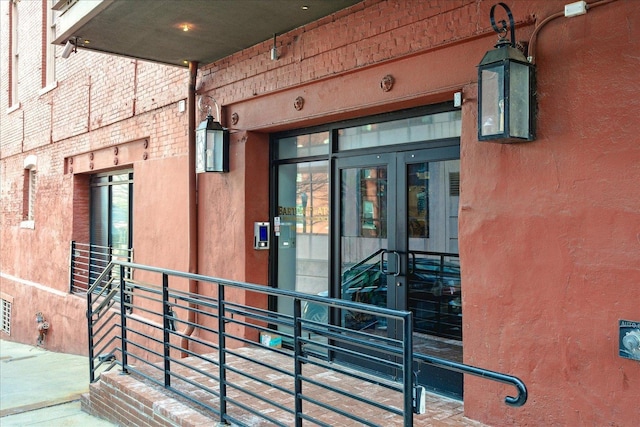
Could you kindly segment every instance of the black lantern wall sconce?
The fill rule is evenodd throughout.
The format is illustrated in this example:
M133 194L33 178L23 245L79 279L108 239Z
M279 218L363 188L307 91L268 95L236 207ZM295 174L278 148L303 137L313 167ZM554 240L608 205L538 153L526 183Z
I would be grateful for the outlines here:
M219 121L215 121L211 113L211 105L206 104L207 112L207 118L195 129L196 137L196 162L195 169L196 173L213 172L229 172L229 133L228 129L223 128ZM220 120L220 110L218 105L214 98L207 95L206 97L212 101L216 106L218 120ZM203 98L206 96L200 96L198 103L198 107L200 111L204 111L203 104Z
M503 143L530 141L535 140L535 113L536 109L535 88L535 66L527 61L523 52L516 48L514 20L510 10L504 3L498 3L491 8L490 15L491 25L499 36L499 40L494 49L487 52L478 66L478 140L483 141L493 141ZM504 19L497 26L494 17L495 8L499 5L504 8L509 19L509 26ZM510 35L510 41L506 37L509 29Z

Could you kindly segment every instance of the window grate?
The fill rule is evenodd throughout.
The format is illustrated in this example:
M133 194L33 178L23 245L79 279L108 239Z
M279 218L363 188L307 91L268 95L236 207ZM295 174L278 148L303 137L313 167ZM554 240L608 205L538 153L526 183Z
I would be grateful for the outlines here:
M459 190L460 192L460 173L458 172L453 172L449 173L449 178L450 196L455 197L453 196L458 196L460 195Z
M11 316L11 310L12 306L11 302L1 298L0 311L0 330L10 336Z

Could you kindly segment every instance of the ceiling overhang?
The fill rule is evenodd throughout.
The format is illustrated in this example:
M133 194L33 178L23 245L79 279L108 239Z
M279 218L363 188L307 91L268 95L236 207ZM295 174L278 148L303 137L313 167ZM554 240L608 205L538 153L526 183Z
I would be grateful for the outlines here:
M95 51L185 67L191 60L201 64L208 64L302 26L360 2L362 0L60 0L53 7L60 12L57 24L56 44L65 45L69 40L76 41L78 47Z

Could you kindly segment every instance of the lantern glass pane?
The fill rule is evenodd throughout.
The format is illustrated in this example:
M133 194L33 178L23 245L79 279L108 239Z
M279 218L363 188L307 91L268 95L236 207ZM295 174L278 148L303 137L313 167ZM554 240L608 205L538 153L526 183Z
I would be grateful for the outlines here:
M529 138L530 99L529 86L530 88L529 75L529 66L515 62L512 62L510 66L510 97L509 126L510 136L520 138Z
M213 170L218 171L224 171L223 164L223 155L224 143L223 145L224 131L215 131L212 139L214 141L212 150L213 154Z
M214 146L215 142L214 139L217 132L211 130L207 130L206 153L206 169L208 172L215 171L214 164Z
M481 103L481 135L488 135L501 134L504 130L504 68L500 65L481 70L481 92L482 96Z
M196 130L196 151L195 155L196 161L195 169L196 173L200 173L205 172L205 148L206 130Z

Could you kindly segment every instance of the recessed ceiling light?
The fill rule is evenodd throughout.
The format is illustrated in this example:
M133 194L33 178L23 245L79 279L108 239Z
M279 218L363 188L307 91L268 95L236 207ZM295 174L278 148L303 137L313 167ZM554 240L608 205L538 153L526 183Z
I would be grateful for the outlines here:
M300 8L303 10L308 10L309 8L309 6L305 5L304 5Z
M188 22L179 22L181 23L177 23L173 24L173 28L174 28L183 32L188 32L193 30L197 27L192 23Z

